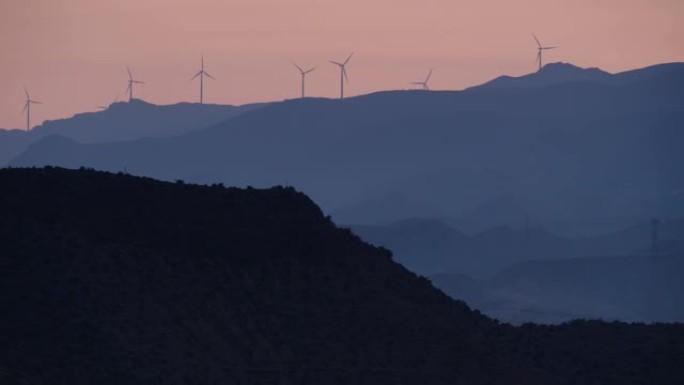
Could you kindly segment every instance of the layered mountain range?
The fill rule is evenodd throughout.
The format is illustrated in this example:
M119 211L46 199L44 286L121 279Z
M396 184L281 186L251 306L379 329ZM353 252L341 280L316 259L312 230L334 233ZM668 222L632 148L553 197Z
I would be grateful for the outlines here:
M534 216L541 224L602 222L626 225L653 217L679 217L684 215L684 161L680 149L684 143L684 90L684 64L672 63L616 74L562 64L549 64L537 73L519 78L500 78L481 86L461 91L389 91L341 100L305 99L274 103L206 127L171 137L104 143L83 143L67 136L51 136L35 143L8 164L14 166L55 165L73 168L83 166L112 171L121 171L168 180L182 179L190 181L245 186L294 185L313 197L339 223L362 224L382 224L406 218L436 215L458 217L480 211L478 228L521 222L521 212ZM486 208L498 202L518 202L510 215L487 214Z

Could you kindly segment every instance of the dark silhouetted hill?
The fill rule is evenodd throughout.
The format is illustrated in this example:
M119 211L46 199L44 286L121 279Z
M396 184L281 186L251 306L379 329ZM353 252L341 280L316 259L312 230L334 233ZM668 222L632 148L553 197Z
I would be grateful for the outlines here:
M486 336L475 336L496 325L432 288L428 281L391 262L389 253L364 244L349 232L337 229L307 197L288 187L265 190L196 186L87 171L6 169L0 171L0 244L2 248L3 294L1 367L18 376L40 383L171 384L191 383L301 381L305 383L354 382L395 383L396 378L421 379L434 383L475 382L519 372L488 352Z
M681 325L638 325L577 322L559 327L529 326L518 328L495 323L434 289L430 283L392 262L389 252L363 243L348 231L338 229L310 199L291 188L242 189L160 182L149 179L84 170L44 169L0 169L0 265L2 273L0 307L0 379L3 384L210 384L214 383L383 384L410 383L449 384L535 384L640 383L679 384L684 378L684 332Z
M254 104L239 106L182 103L162 106L151 104L138 99L127 102L115 102L104 111L80 113L70 118L47 121L33 128L30 132L18 131L9 134L0 130L0 166L4 164L26 149L29 144L51 135L61 135L80 143L96 143L111 142L151 137L159 138L183 134L198 129L207 127L263 106L263 104Z

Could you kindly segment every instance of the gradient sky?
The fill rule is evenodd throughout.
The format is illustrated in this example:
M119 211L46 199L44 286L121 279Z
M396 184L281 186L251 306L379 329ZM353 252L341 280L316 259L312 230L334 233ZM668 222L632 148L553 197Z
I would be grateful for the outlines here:
M546 55L547 61L563 61L586 67L599 67L613 73L663 62L684 61L684 0L0 0L0 70L0 128L24 128L24 85L35 99L45 103L33 109L33 123L70 116L126 97L126 65L146 84L137 89L136 96L153 103L162 104L198 100L198 83L189 80L199 68L200 55L204 53L207 71L218 79L205 83L205 102L229 105L298 97L300 77L291 60L303 66L319 66L308 78L307 90L310 96L334 97L339 94L339 70L326 61L344 59L351 51L357 51L348 68L350 82L346 90L350 96L381 90L410 88L409 82L422 80L431 67L435 69L431 83L432 89L460 89L503 74L520 75L533 71L536 52L532 31L546 44L560 46Z

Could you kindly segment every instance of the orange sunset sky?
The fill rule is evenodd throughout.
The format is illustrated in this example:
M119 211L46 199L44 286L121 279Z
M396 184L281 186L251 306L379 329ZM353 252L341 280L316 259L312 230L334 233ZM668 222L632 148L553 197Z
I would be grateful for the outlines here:
M545 62L560 61L617 72L663 62L684 61L684 0L281 0L1 0L0 5L0 128L24 128L24 85L35 99L45 103L32 109L34 126L44 120L68 117L79 112L96 110L96 106L126 99L126 65L146 84L137 88L136 97L158 104L198 100L198 83L189 80L199 68L200 56L203 52L207 71L218 80L205 82L205 102L227 104L280 100L299 96L299 74L290 61L306 66L319 66L307 79L307 92L309 96L336 97L339 93L339 71L327 60L342 60L353 51L357 52L348 67L350 82L345 92L350 96L382 90L409 88L433 67L432 89L461 89L503 74L520 75L535 71L536 46L531 33L535 32L543 43L560 47L546 54Z

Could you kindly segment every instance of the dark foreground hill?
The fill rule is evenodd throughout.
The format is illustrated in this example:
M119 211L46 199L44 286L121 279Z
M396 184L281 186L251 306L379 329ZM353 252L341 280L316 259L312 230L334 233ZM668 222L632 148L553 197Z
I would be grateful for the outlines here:
M636 325L579 322L562 326L515 328L497 323L469 310L462 302L453 301L419 277L391 261L390 252L367 245L348 231L337 229L306 196L286 187L261 190L188 185L84 170L42 169L0 169L0 347L0 383L5 384L354 384L516 384L681 383L684 378L684 328L680 325Z

